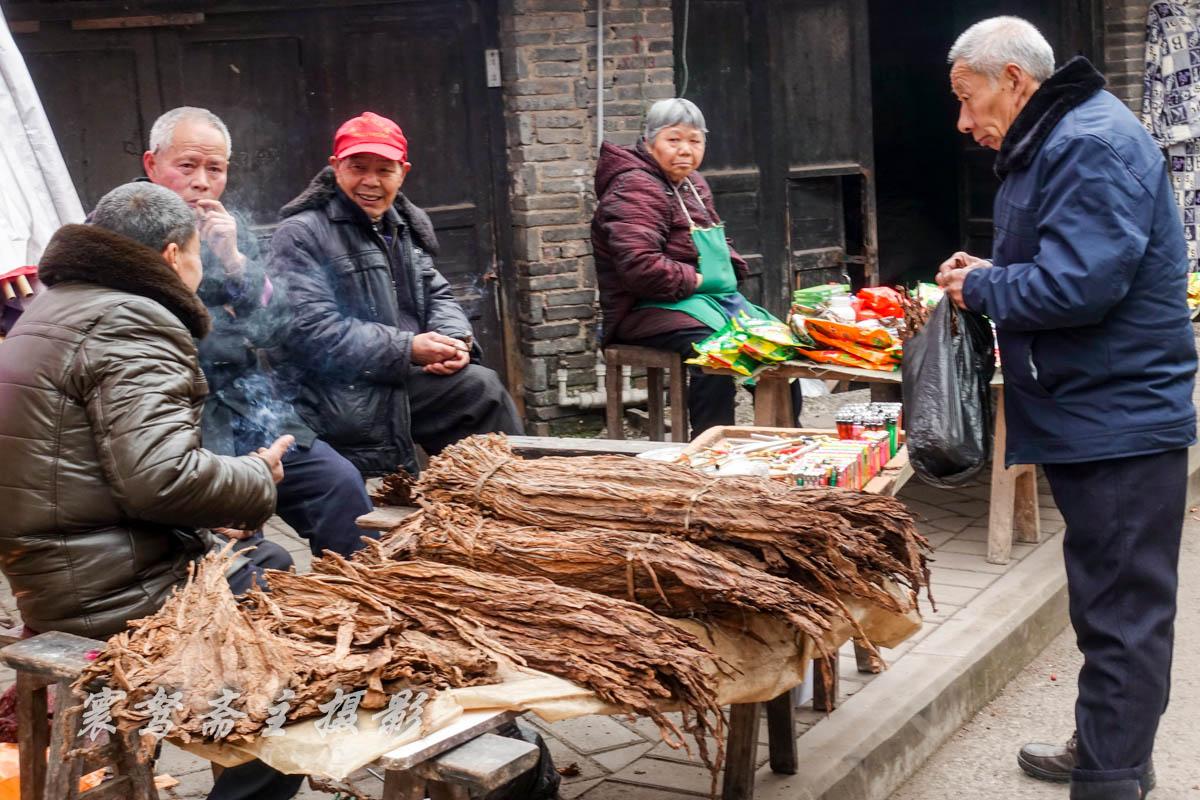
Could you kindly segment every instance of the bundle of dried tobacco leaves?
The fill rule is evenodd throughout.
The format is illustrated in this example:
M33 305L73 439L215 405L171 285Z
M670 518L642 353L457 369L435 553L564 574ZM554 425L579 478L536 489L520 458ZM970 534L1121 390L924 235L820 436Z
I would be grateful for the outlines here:
M751 477L709 477L684 466L618 456L550 457L525 461L513 453L502 436L473 436L449 447L433 459L417 485L423 497L432 502L471 504L496 516L554 530L590 528L657 533L692 540L747 566L786 576L833 599L844 593L898 612L906 611L884 587L887 580L897 580L914 592L928 583L924 552L927 547L906 507L894 498L847 491L805 490Z
M718 673L732 671L693 636L635 603L559 585L540 579L522 579L426 561L355 563L331 554L314 563L315 575L271 574L272 593L257 598L275 605L271 612L286 622L293 613L289 599L298 587L341 597L361 588L386 609L396 630L417 629L440 641L457 643L510 658L513 662L563 678L588 689L604 701L654 721L671 747L685 746L681 730L659 709L662 702L680 706L699 744L700 755L715 772L723 757L724 722L716 698L714 680ZM707 751L705 736L714 736L720 744L715 757Z
M417 685L434 689L494 682L497 665L491 655L476 648L432 638L422 631L398 628L382 603L348 601L343 594L303 592L265 602L260 591L254 606L239 605L230 593L224 573L231 557L211 555L197 565L188 583L172 596L156 614L133 622L128 630L113 637L75 685L77 690L101 678L109 688L127 693L112 708L113 719L125 729L141 727L151 718L151 707L135 708L151 699L161 687L167 696L179 690L181 707L170 717L174 726L171 735L187 741L213 738L203 730L216 701L227 691L238 694L231 707L240 713L225 741L235 742L256 736L285 688L294 692L286 718L296 721L320 715L317 705L331 699L339 687L346 691L369 690L361 705L367 709L386 706L386 693L394 687ZM288 616L278 612L275 602L290 607ZM278 580L284 573L269 573Z
M428 504L354 560L425 559L514 577L547 579L555 583L639 603L664 616L677 617L754 612L775 615L818 643L831 626L829 620L843 612L836 604L794 582L742 566L719 554L681 539L650 533L604 529L547 530L506 520L485 517L471 507L454 504Z

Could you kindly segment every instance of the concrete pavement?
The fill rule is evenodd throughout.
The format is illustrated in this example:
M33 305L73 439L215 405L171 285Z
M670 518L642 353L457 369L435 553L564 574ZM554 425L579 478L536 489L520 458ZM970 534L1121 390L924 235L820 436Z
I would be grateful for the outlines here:
M1025 777L1016 764L1015 755L1023 743L1033 740L1054 742L1067 739L1074 727L1073 712L1077 673L1083 660L1075 648L1072 632L1068 628L989 704L955 735L898 791L893 794L891 800L956 800L962 796L1011 800L1061 800L1067 796L1066 786L1042 783ZM1200 673L1200 513L1193 511L1187 516L1180 568L1181 581L1171 704L1160 728L1154 755L1159 787L1150 795L1151 800L1194 800L1200 796Z

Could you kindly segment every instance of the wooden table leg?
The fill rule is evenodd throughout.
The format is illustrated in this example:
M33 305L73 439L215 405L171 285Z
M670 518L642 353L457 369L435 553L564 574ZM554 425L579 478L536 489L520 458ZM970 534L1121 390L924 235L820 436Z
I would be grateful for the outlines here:
M1035 544L1041 542L1040 519L1036 467L1032 465L1020 466L1015 487L1015 537L1018 542Z
M1008 564L1011 554L1017 478L1018 470L1005 468L1006 428L1003 387L997 390L993 446L993 466L991 482L987 562L994 564Z
M670 383L669 390L672 426L672 441L685 443L690 441L687 403L686 396L687 366L681 364L670 369L669 379Z
M766 704L767 714L770 763L772 771L778 774L796 774L798 767L798 756L795 729L795 710L792 701L792 691L788 690Z
M825 712L832 712L836 708L839 689L839 655L835 652L831 656L814 659L814 682L813 705L814 710Z
M606 388L606 406L605 413L607 438L620 440L624 440L622 389L622 371L619 363L616 359L606 366L605 382Z
M771 377L769 372L757 379L754 397L755 424L761 427L796 427L796 422L791 413L791 398L789 382L786 378Z
M731 704L728 739L726 748L725 771L722 793L722 800L753 800L754 790L760 708L759 703Z
M858 673L869 674L878 674L882 672L884 667L883 663L880 657L864 646L855 640L853 645Z
M26 672L17 670L16 682L19 752L20 800L44 800L44 794L47 768L46 751L49 744L49 730L46 683Z
M655 441L666 441L664 419L664 390L663 379L664 371L660 368L648 368L646 377L648 396L647 408L648 412L648 439Z
M73 696L69 682L61 682L56 685L55 698L55 711L51 732L46 784L46 794L48 798L72 798L78 796L78 784L82 775L83 758L65 758L67 752L74 748L79 732L82 713L82 700Z
M425 790L425 781L417 777L409 771L386 770L383 791L381 800L422 800L426 797Z

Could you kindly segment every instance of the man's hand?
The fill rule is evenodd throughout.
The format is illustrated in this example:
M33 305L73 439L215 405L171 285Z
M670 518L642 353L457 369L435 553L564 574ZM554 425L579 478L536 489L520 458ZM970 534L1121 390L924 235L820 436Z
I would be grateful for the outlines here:
M255 531L219 527L217 528L211 528L212 532L230 540L244 540L253 536Z
M423 367L424 372L437 375L450 375L460 370L468 364L470 360L470 352L458 351L455 357L445 361L429 364Z
M284 474L282 458L295 442L295 438L291 435L284 435L275 440L270 447L259 448L253 455L263 460L269 468L274 483L279 484L283 478Z
M434 332L425 332L414 336L411 345L411 359L412 363L425 367L436 364L443 364L447 362L457 362L464 357L469 360L469 349L466 344L459 340ZM457 371L461 365L450 371Z
M991 267L990 262L960 251L954 254L940 265L936 281L957 307L961 309L967 309L962 293L966 275L975 269Z
M703 282L704 276L697 268L696 273L695 287L697 291Z
M244 269L245 259L237 247L237 221L218 200L202 199L197 201L198 229L201 239L210 249L222 264L227 274L231 276L239 276Z

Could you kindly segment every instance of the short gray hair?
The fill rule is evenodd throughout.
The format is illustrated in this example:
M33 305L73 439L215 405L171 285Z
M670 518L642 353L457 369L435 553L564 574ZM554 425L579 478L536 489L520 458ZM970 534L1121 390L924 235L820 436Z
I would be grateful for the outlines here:
M1054 72L1054 55L1052 47L1036 27L1024 19L1013 16L998 16L975 23L959 36L947 56L950 64L960 61L971 70L993 79L998 78L1008 63L1016 64L1040 83L1048 79Z
M695 128L706 134L705 120L701 111L692 101L682 98L671 98L656 101L647 112L644 129L645 140L650 144L663 129L678 125L687 125Z
M183 200L171 190L147 181L136 181L118 186L101 198L91 216L91 224L137 241L158 252L165 250L168 244L174 243L183 248L197 233L195 214Z
M185 106L167 111L155 121L151 129L149 140L149 149L156 154L173 143L175 131L180 122L190 119L209 124L221 133L226 143L226 159L230 158L232 154L231 135L226 125L217 115L205 108Z

